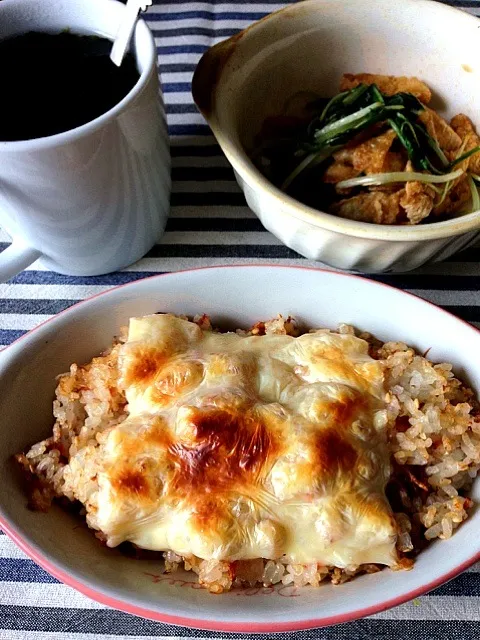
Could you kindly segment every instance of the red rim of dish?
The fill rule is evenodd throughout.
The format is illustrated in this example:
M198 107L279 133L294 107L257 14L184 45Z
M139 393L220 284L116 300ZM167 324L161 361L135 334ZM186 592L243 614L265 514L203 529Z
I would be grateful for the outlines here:
M244 622L240 623L176 616L144 608L116 598L94 589L73 577L46 558L25 540L20 533L0 517L0 528L28 555L41 567L57 579L92 599L100 603L124 612L163 623L213 631L249 633L297 631L328 626L348 622L374 614L399 605L428 592L458 575L480 560L480 551L476 552L472 557L454 569L428 583L394 598L366 607L349 612L325 617L285 622ZM438 311L460 322L475 331L480 332L474 326L428 301L415 295L365 277L346 273L341 273L313 267L291 266L264 264L247 264L203 267L153 275L146 278L116 286L78 302L47 320L13 342L7 349L18 343L58 317L92 300L116 290L131 286L144 281L182 273L215 269L225 269L276 268L280 269L316 271L335 276L365 280L374 285L385 287L421 301L433 307Z

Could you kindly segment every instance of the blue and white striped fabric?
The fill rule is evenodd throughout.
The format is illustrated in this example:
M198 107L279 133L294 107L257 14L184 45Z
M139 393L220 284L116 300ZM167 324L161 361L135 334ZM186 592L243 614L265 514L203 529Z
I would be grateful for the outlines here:
M283 5L269 0L204 1L166 0L153 6L146 16L157 42L172 145L173 165L173 188L171 216L163 239L146 257L123 272L91 278L67 277L44 271L36 264L6 284L0 285L0 345L6 345L47 318L81 299L116 285L157 273L209 265L256 262L307 265L307 261L282 245L264 229L247 207L234 179L233 173L192 102L190 84L195 65L206 48ZM171 627L107 609L59 583L34 564L5 535L0 535L0 640L87 640L167 638L219 638L230 635ZM328 629L279 635L282 639L311 640L377 640L395 637L401 640L440 640L454 638L472 640L480 638L480 564L453 581L410 603L363 620ZM413 274L380 276L376 279L415 293L480 326L480 252L472 248L442 264L425 268ZM452 1L451 4L480 15L480 1ZM0 250L9 242L8 236L0 231Z

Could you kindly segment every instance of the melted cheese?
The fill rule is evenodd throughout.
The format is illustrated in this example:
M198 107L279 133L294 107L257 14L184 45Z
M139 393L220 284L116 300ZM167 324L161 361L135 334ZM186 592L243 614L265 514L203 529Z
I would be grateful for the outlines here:
M111 547L127 540L147 550L172 550L183 556L194 555L204 559L233 560L287 556L294 563L317 563L347 567L367 563L395 564L396 527L384 490L390 471L385 429L383 365L369 357L367 343L357 337L320 331L294 338L286 335L249 336L202 331L196 324L168 315L156 315L132 319L120 359L121 380L128 402L129 418L109 431L102 445L102 471L99 475L97 523Z

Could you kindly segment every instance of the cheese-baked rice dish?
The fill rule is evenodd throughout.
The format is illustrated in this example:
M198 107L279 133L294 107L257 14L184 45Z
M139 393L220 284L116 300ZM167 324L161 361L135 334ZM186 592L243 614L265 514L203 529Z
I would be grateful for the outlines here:
M53 501L76 505L101 542L140 555L156 551L167 573L182 568L198 573L199 582L214 593L256 584L317 585L325 579L340 584L360 573L411 568L415 557L430 540L449 538L467 517L473 502L467 495L480 466L480 417L475 394L453 375L451 364L434 364L402 342L383 343L346 325L328 329L303 330L291 317L256 323L251 329L225 333L214 329L205 314L191 320L168 313L130 319L129 326L107 351L86 365L72 364L69 372L59 376L53 410L55 419L52 436L16 456L25 473L31 509L47 510Z

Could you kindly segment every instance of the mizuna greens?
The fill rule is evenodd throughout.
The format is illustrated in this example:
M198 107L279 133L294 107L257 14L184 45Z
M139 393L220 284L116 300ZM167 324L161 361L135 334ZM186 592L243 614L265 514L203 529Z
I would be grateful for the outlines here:
M336 184L340 188L348 188L356 186L379 186L388 184L394 182L400 183L413 181L422 182L429 184L447 183L460 177L465 172L461 169L442 175L435 175L410 171L373 174L362 177L342 181Z
M464 144L455 155L444 151L438 141L428 130L420 115L428 109L416 96L408 92L398 92L392 95L385 95L376 84L361 83L353 88L340 92L328 101L317 101L309 105L311 116L308 120L294 127L284 135L268 140L264 138L252 157L256 159L260 169L282 189L300 199L302 189L308 187L309 199L315 201L315 183L321 182L321 175L342 149L349 149L359 141L389 130L395 132L395 149L402 152L408 164L403 169L383 172L368 171L336 182L334 194L331 186L319 185L317 190L327 194L327 200L333 200L347 190L355 195L366 193L357 189L368 187L381 187L398 184L398 188L412 182L429 184L430 193L436 193L436 204L440 205L447 200L452 189L467 171L462 163L480 152L480 144L464 151ZM469 176L468 183L471 194L471 203L475 211L480 200L477 190L478 175Z
M430 136L423 124L418 121L418 115L426 108L414 95L407 93L398 93L392 96L384 96L375 84L369 85L361 84L351 90L340 93L329 101L319 117L314 118L307 127L307 140L299 140L298 151L305 150L308 154L291 174L286 179L283 185L285 189L317 156L330 156L329 152L346 144L362 131L378 123L387 122L395 132L398 139L405 149L414 168L418 171L423 170L436 175L449 174L454 166L460 163L466 158L480 151L480 145L450 163L434 138ZM415 180L424 180L422 176L416 175ZM399 176L392 177L392 182L397 181Z

